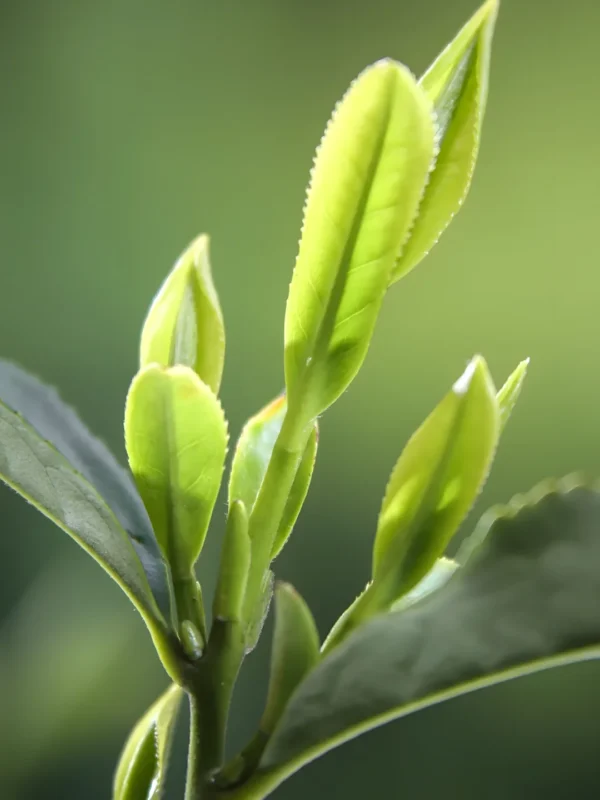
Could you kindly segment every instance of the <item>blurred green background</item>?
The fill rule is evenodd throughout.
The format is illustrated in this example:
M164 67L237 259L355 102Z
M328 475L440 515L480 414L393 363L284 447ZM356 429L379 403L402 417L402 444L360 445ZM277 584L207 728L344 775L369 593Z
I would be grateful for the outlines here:
M214 272L228 326L228 353L222 395L234 439L245 418L282 389L282 327L286 294L296 251L304 192L313 153L335 101L364 65L389 54L420 73L476 7L472 0L105 0L4 0L0 8L0 352L60 387L63 395L122 458L123 399L136 366L138 334L148 303L180 251L199 231L210 231ZM322 421L320 453L311 493L292 540L277 563L277 574L295 584L313 607L323 634L366 581L375 519L387 474L406 439L477 351L486 355L499 384L521 358L531 356L530 376L478 508L464 527L467 532L480 511L550 476L581 469L599 475L597 410L599 337L597 240L600 174L598 89L600 4L591 0L503 0L497 32L490 99L476 180L465 208L426 262L390 291L366 365L351 388ZM5 800L48 798L108 799L112 769L128 728L166 683L138 618L110 580L59 531L2 487L0 494L0 795ZM536 676L448 703L379 730L315 763L276 792L277 798L386 796L413 798L594 798L599 797L600 665L589 664ZM270 627L242 675L232 729L232 745L243 743L261 710ZM208 589L212 584L225 503L220 502L201 572ZM183 739L170 798L179 798Z

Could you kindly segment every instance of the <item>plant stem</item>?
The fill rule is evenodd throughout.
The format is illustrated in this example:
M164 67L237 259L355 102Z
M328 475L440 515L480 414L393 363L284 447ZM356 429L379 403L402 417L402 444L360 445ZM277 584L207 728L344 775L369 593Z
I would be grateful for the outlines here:
M212 780L224 761L225 742L230 704L235 683L244 655L244 637L242 625L235 621L214 619L206 653L198 663L192 683L188 691L190 698L190 741L186 795L186 800L211 800L217 796L217 789Z
M307 424L301 416L291 412L289 407L273 450L272 455L249 521L249 533L252 551L251 569L249 574L245 602L244 617L248 622L259 601L264 576L270 562L273 545L280 522L310 434L312 421Z

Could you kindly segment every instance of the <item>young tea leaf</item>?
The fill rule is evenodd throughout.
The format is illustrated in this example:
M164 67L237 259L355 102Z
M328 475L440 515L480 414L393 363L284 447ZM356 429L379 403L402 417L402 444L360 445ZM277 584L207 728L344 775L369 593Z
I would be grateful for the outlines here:
M504 384L497 394L497 401L500 413L500 423L502 429L505 426L519 397L526 374L529 363L529 358L520 363Z
M225 338L223 317L217 293L213 283L209 257L209 238L202 234L182 254L156 296L150 308L143 327L140 346L140 364L141 368L153 363L166 367L180 365L191 367L216 395L220 385L224 362Z
M499 417L494 388L484 360L476 356L443 400L411 438L400 457L392 473L380 512L373 556L373 581L369 590L371 602L383 609L417 585L435 564L470 508L488 474L499 436Z
M0 360L0 400L17 413L36 430L40 437L54 446L65 458L96 490L110 508L129 537L140 559L154 595L162 610L167 611L169 593L165 566L146 511L129 472L122 467L103 443L91 434L72 408L64 403L55 389L46 385L14 364Z
M113 800L159 800L163 797L166 777L177 717L184 692L180 687L173 685L154 703L133 729L121 755L114 780Z
M301 240L287 304L285 322L285 370L288 401L291 406L301 406L308 419L314 418L337 399L354 377L364 360L395 259L412 225L433 159L434 135L431 104L405 67L386 59L367 68L352 85L334 112L317 153L307 196Z
M429 252L461 206L469 189L477 157L488 88L492 40L499 0L488 0L475 14L422 77L418 83L433 103L436 115L436 130L439 152L409 238L401 252L391 275L392 283L405 275Z
M221 481L227 445L227 427L221 406L212 391L190 368L181 366L168 368L152 365L141 370L133 380L127 399L125 418L125 440L131 468L153 525L159 545L172 569L174 580L187 579L201 551Z
M548 487L544 496L535 491L530 498L519 498L511 507L486 514L475 533L459 554L460 570L437 591L401 611L378 616L359 629L313 669L292 696L265 751L260 767L238 796L264 796L301 767L335 747L377 726L453 697L550 667L600 657L600 489L575 487L569 481Z
M318 662L320 642L315 622L311 612L304 600L290 584L278 583L275 590L275 622L271 660L271 671L266 708L261 721L260 728L263 733L270 734L274 729L289 699L296 688Z
M262 484L287 410L286 398L282 395L270 403L247 422L239 438L233 460L229 485L229 504L241 499L250 515ZM279 524L272 551L272 559L277 556L287 541L300 512L308 491L315 461L318 441L318 423L315 421L288 498L282 518Z

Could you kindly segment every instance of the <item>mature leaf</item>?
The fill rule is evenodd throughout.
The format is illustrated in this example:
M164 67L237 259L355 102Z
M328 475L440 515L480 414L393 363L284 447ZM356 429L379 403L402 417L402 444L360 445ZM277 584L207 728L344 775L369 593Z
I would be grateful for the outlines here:
M158 647L162 646L161 657L169 658L168 647L165 641L164 621L157 606L141 563L128 536L112 512L91 484L47 441L16 413L0 402L0 479L14 489L79 543L111 576L121 586L143 617Z
M285 372L289 404L302 406L309 419L319 414L335 401L352 380L363 362L396 257L409 231L418 208L433 159L434 135L431 105L406 68L395 62L383 59L365 70L354 82L334 112L317 153L306 202L302 234L287 305L285 323Z
M262 732L271 733L279 719L294 690L319 661L319 636L313 616L305 601L291 585L284 583L278 583L275 590L275 621L271 659L271 669L267 703L260 727Z
M42 438L51 443L95 488L105 501L129 536L141 561L154 595L163 609L168 608L168 588L165 567L146 511L129 472L119 465L114 457L102 442L92 435L73 410L64 403L55 389L46 385L14 364L0 360L0 399L34 428Z
M177 718L184 692L180 687L173 685L155 702L135 726L123 750L115 776L113 791L113 800L158 800L163 797L166 776Z
M500 413L500 423L502 429L508 420L517 401L521 391L529 363L529 358L520 363L496 395Z
M142 332L140 348L140 364L142 368L152 363L166 367L180 364L192 368L216 395L220 385L224 362L225 336L223 317L217 293L213 283L209 257L209 237L201 234L182 254L156 296L147 315Z
M293 695L265 752L259 772L233 797L264 796L306 763L363 732L427 706L478 689L553 666L600 656L600 488L574 487L571 481L563 481L514 500L510 507L486 514L458 557L463 566L442 588L402 611L378 616L359 629L316 667Z
M175 580L188 577L203 545L221 481L227 445L227 425L219 402L208 386L190 368L181 366L166 368L152 365L141 370L133 380L126 403L125 424L126 446L132 471L152 522L159 545L172 569Z
M476 356L443 400L411 438L395 466L388 484L380 513L373 555L373 582L371 590L374 597L382 599L384 608L411 589L427 574L444 551L471 506L487 476L496 447L499 433L499 417L494 388L485 361Z
M250 515L262 484L287 410L285 396L281 395L269 404L249 420L244 427L237 444L233 460L229 485L229 504L241 499ZM318 441L318 423L315 421L286 504L273 545L272 558L277 556L287 541L300 512L308 491L315 461Z
M391 277L392 284L410 271L431 249L461 206L469 189L476 161L487 96L492 39L498 7L498 0L488 0L474 15L421 78L419 84L431 100L435 110L439 152L409 238L400 254Z

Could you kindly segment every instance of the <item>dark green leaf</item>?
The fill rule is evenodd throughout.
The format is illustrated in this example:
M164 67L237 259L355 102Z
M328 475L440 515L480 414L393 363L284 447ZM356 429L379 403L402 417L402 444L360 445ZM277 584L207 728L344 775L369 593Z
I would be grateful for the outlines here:
M170 650L166 637L165 624L153 596L141 562L128 536L110 509L91 484L48 442L16 413L0 402L0 478L78 542L107 571L126 593L145 620L163 659L167 661L170 674L176 674L176 668L170 660Z
M509 507L488 513L458 556L463 565L442 588L403 610L376 617L354 633L309 674L291 699L263 757L262 770L250 782L257 790L270 791L304 764L365 731L429 705L481 688L545 668L600 656L600 489L574 486L568 479L514 500Z
M0 400L24 418L44 439L52 444L95 488L105 501L129 536L141 560L153 592L163 611L168 608L168 588L165 567L146 511L129 472L119 465L114 457L102 442L92 435L73 410L64 403L55 389L46 385L17 366L0 359Z

